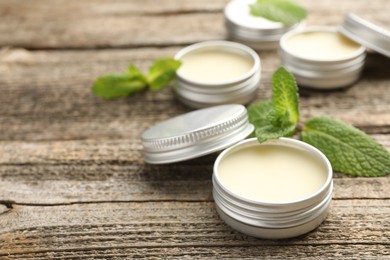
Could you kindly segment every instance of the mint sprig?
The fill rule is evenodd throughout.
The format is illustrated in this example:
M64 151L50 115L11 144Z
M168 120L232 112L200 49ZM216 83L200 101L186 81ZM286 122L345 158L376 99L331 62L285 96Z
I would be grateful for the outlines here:
M254 104L248 107L248 114L250 122L255 126L255 134L259 141L259 142L263 142L269 139L274 139L282 136L287 137L294 135L299 120L298 97L298 89L293 75L281 66L274 74L272 80L272 100Z
M295 24L306 18L308 12L304 8L292 0L257 0L255 3L250 5L250 13L255 16L260 16L272 21L280 22L287 26L290 26Z
M93 83L92 90L95 95L104 98L109 99L125 97L148 88L153 91L161 89L170 83L169 82L175 78L176 70L181 66L181 62L172 58L163 58L155 61L153 65L149 69L148 74L144 75L141 71L132 64L129 67L127 72L116 75L107 75L100 77Z
M314 146L323 152L329 160L334 170L355 176L367 176L371 177L388 175L390 172L390 156L387 150L374 139L363 132L352 126L332 118L328 117L315 117L308 120L305 124L301 134L301 140ZM268 100L250 105L248 108L248 114L249 120L255 127L255 134L260 142L281 137L292 136L296 132L299 122L299 102L297 85L293 75L282 67L274 73L272 81L272 100Z
M301 139L306 142L320 149L328 158L331 162L334 169L338 171L358 176L365 176L369 177L378 176L382 176L390 173L390 159L389 154L383 146L378 143L371 137L367 135L363 132L345 123L329 117L314 117L306 122L303 130L301 134Z

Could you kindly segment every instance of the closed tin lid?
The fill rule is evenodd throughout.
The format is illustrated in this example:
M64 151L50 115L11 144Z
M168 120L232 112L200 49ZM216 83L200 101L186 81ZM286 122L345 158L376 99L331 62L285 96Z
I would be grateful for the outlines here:
M211 107L194 111L163 121L148 129L143 133L141 138L144 149L144 158L147 163L154 164L161 164L177 162L199 157L211 153L222 150L244 139L253 132L254 128L249 122L245 106L234 104Z
M344 21L340 29L341 33L370 49L374 50L390 58L390 31L386 30L386 29L363 18L362 17L352 13L347 13Z

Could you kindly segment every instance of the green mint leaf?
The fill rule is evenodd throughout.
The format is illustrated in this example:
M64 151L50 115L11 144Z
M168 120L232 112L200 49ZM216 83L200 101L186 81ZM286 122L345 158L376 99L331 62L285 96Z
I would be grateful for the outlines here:
M386 149L374 139L363 132L349 125L335 119L327 117L316 117L307 121L301 135L302 140L316 147L324 153L331 163L334 170L355 176L369 176L367 177L383 176L390 173L390 155Z
M250 13L255 16L260 16L272 21L280 22L287 26L290 26L295 24L306 18L308 12L304 8L295 2L291 0L257 0L257 2L250 5Z
M283 126L267 125L261 127L257 127L255 131L255 134L259 142L261 143L271 139L276 139L280 137L289 137L293 135L294 135L296 127L294 124L287 124Z
M272 80L272 98L273 106L275 110L277 118L285 118L291 123L296 125L299 121L299 104L298 89L297 84L293 75L283 67L280 67L274 74Z
M110 99L116 98L125 97L136 92L140 91L146 87L146 79L142 72L135 67L134 65L130 65L127 73L116 75L108 75L100 77L95 81L92 87L92 90L94 94L100 97Z
M276 139L280 137L288 137L294 135L296 128L296 124L291 123L286 117L277 117L274 109L272 100L268 100L262 102L256 103L249 106L247 110L250 123L254 125L255 129L254 136L258 139L260 143L264 142L270 139Z
M260 143L272 138L273 137L268 138L268 136L266 133L266 129L263 128L266 127L271 127L272 125L272 120L274 111L272 105L272 101L270 100L265 100L267 101L260 102L253 104L252 104L247 108L248 118L250 123L254 125L255 129L255 131L247 138L250 138L257 137ZM264 129L262 130L257 130L259 129Z
M137 68L131 64L128 69L127 73L116 75L107 75L100 77L93 83L92 90L94 94L100 97L109 99L123 97L127 96L140 91L147 87L148 87L152 90L158 90L166 86L176 75L176 71L182 63L172 58L164 58L155 61L153 65L150 67L148 75L146 76Z
M255 127L255 134L260 143L270 139L276 139L280 137L286 137L294 135L299 119L298 88L294 76L282 67L274 73L272 81L272 100L270 100L254 104L248 107L248 114L249 120Z
M247 108L247 110L249 121L252 124L257 128L272 124L272 120L271 113L273 113L273 109L272 102L271 100L267 100L265 101L252 104Z
M103 76L97 79L93 85L92 88L93 93L98 96L103 98L110 99L116 98L125 97L136 92L143 90L146 86L146 82L142 80L138 79L134 79L127 74L123 74L119 75L111 75Z
M136 67L132 64L130 64L128 68L128 75L133 79L135 79L143 81L144 81L146 84L147 80L144 74Z
M176 70L180 67L181 63L181 62L172 58L163 58L155 61L153 65L150 67L149 72L147 76L147 80L149 84L149 88L154 91L157 90L161 89L166 86L169 82L175 78L176 74Z

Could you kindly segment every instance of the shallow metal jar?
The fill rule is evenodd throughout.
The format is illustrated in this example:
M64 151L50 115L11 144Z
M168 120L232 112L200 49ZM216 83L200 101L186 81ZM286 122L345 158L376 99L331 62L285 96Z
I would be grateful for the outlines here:
M281 23L268 20L264 18L251 15L249 5L255 3L257 0L232 0L224 8L225 25L230 39L247 45L256 50L260 50L277 49L279 45L279 41L283 34L293 29L301 28L305 25L303 22L290 26L285 26Z
M217 212L224 221L233 228L243 233L260 238L275 239L280 239L298 236L306 233L314 229L323 222L327 215L332 196L333 187L332 174L332 168L327 158L319 150L308 144L294 139L286 138L282 138L275 140L267 141L265 145L286 146L302 150L309 153L319 159L326 169L327 173L326 180L320 189L308 196L300 200L274 203L248 199L228 189L219 178L219 165L227 156L244 148L264 145L259 143L255 137L241 142L227 149L219 155L214 165L213 180L213 196L215 201Z
M250 48L242 44L226 41L207 41L194 44L184 48L175 55L175 59L180 60L187 55L204 51L221 51L241 55L250 59L253 65L248 72L239 77L229 80L222 80L219 82L210 82L190 79L181 73L180 68L177 72L174 91L178 99L183 103L194 108L200 108L223 104L235 103L238 104L247 104L254 98L260 85L261 73L261 63L258 54Z
M355 51L349 55L342 56L339 58L324 59L320 58L310 58L298 55L289 49L287 42L289 39L297 35L314 32L327 32L339 34L338 29L333 27L311 27L303 30L297 30L286 33L280 40L280 50L281 62L284 67L293 73L299 86L321 89L332 89L346 87L352 84L358 80L364 67L365 59L366 55L365 51L365 47L361 46ZM328 46L322 46L325 48Z

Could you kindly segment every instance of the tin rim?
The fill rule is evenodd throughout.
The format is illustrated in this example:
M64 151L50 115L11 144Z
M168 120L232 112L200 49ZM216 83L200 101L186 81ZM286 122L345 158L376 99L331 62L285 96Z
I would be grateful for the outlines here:
M199 93L213 95L222 95L232 93L236 93L253 85L257 85L257 89L261 79L261 74L262 73L258 72L251 77L242 82L235 84L228 85L224 87L216 86L196 86L189 84L188 84L184 81L177 80L175 86L175 91L182 90L184 90L193 93Z
M208 91L202 91L202 89L197 90L195 89L190 89L182 87L177 87L175 90L177 95L180 97L197 102L212 103L228 102L230 101L239 100L242 98L248 97L257 91L260 80L260 74L257 74L256 78L251 77L251 81L244 85L239 86L239 88L231 90L230 88L225 91L214 92Z
M249 225L255 227L261 227L265 228L278 229L289 228L299 226L311 221L316 218L320 215L325 211L327 211L332 200L333 187L331 186L329 191L326 197L308 210L301 213L300 212L300 216L292 215L288 215L279 220L273 217L267 218L261 218L263 217L262 213L255 216L251 216L248 214L243 214L226 206L224 202L216 200L216 204L220 209L225 214L234 219L244 224Z
M185 76L181 75L180 70L177 71L177 79L185 81L193 85L198 85L217 86L231 84L238 82L243 81L250 77L258 71L260 71L261 67L260 58L256 52L250 48L242 44L234 42L228 41L205 41L190 45L180 50L174 57L177 60L179 60L186 55L191 52L195 51L213 49L224 50L230 52L240 53L247 56L251 58L253 62L253 65L251 69L241 76L231 80L227 80L223 81L217 83L198 80L196 81L188 79Z
M338 59L319 59L309 58L299 55L293 53L289 51L288 47L286 45L286 41L290 38L296 35L304 33L317 32L326 32L339 33L345 37L344 35L340 33L336 27L322 26L314 26L299 30L294 30L290 31L283 35L281 39L280 40L280 47L281 51L289 56L308 62L321 62L325 63L329 62L344 61L348 60L353 59L365 53L366 48L363 46L359 44L360 46L357 50L348 55L345 55Z
M249 147L247 146L263 145L258 142L257 138L251 138L240 142L230 147L222 152L217 158L214 164L213 171L213 175L215 175L215 180L218 186L219 186L227 193L231 196L236 198L244 202L250 203L256 205L264 205L280 207L288 207L296 205L309 203L312 200L319 196L327 190L331 184L333 175L332 167L329 161L325 155L319 150L313 146L298 140L290 138L280 137L282 138L267 141L267 142L263 144L271 144L276 145L287 144L293 147L300 148L307 151L313 152L317 158L319 158L326 167L327 171L327 178L321 188L314 193L305 197L301 199L291 201L283 202L270 202L250 199L240 195L230 190L220 181L218 171L219 166L221 161L229 154L235 150L239 150L240 146Z
M221 218L227 224L234 229L245 234L261 238L272 239L282 239L294 237L304 234L311 231L317 227L325 220L329 210L329 207L325 208L325 210L315 218L311 220L300 225L282 228L274 228L258 226L245 223L232 217L228 215L221 209L220 209L216 203L216 208L217 212Z
M249 103L255 98L257 89L256 89L251 93L250 94L252 95L245 96L238 98L227 100L223 102L219 101L220 102L205 102L193 101L192 99L188 99L182 96L180 96L176 91L175 96L179 99L181 103L190 107L199 109L202 108L207 108L207 107L220 105L236 103L237 104L247 104Z
M221 188L217 185L213 185L213 195L215 200L227 205L227 208L232 208L229 211L235 212L242 215L248 214L247 217L256 216L261 216L261 218L266 220L283 219L287 217L291 218L305 213L310 211L315 208L326 200L332 197L333 189L333 181L331 181L328 191L308 205L303 205L303 207L289 207L279 208L272 205L266 205L252 204L242 201L238 200L234 197L232 197ZM214 176L213 178L213 184L215 184ZM244 212L246 213L239 213Z
M352 85L356 82L358 81L361 76L361 71L364 69L362 68L354 74L349 75L349 77L343 77L330 79L328 78L309 78L301 76L298 74L294 74L296 78L296 80L299 86L313 89L324 90L331 90L336 89L345 88Z
M299 67L292 64L285 63L284 65L289 71L295 75L298 75L302 77L314 79L330 79L328 80L336 79L340 79L340 78L358 74L361 72L364 67L364 62L363 62L353 66L341 69L333 70L322 70L324 71L318 70L309 70L304 67Z

